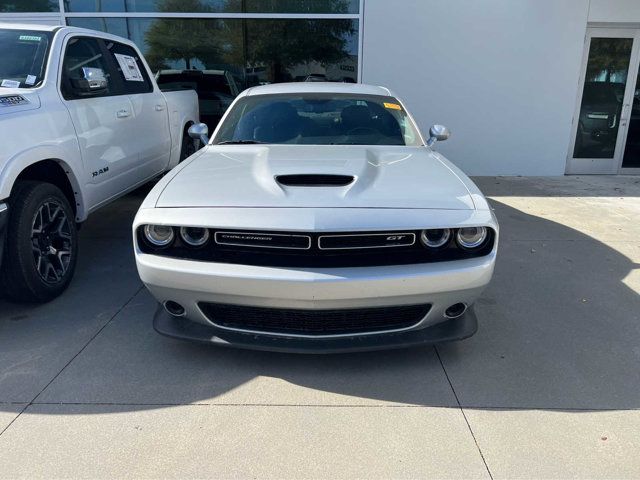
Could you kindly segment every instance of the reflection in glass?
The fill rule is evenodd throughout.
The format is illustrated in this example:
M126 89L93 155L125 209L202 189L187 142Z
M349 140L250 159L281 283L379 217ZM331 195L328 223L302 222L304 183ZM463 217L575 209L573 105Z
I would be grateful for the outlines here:
M328 14L357 14L359 10L359 0L63 0L65 11L70 12L179 12L194 13L198 12L213 13L303 13ZM16 0L12 3L21 3Z
M627 38L592 38L590 47L574 151L574 158L613 158L622 110L622 105L628 72L633 39Z
M184 88L195 89L199 93L201 111L212 129L237 93L250 86L287 81L325 81L356 82L358 59L358 21L349 19L274 19L150 18L68 18L69 24L108 32L131 39L141 48L152 70L166 89Z
M60 9L58 0L0 0L0 12L59 12Z
M319 80L353 82L357 80L358 20L325 19L315 20L300 19L274 20L260 19L242 20L238 19L150 18L68 18L68 24L106 32L132 39L141 49L154 72L163 69L217 69L230 71L237 79L243 88L253 85L286 81L310 81Z
M243 5L242 12L255 13L312 13L355 14L359 12L359 0L244 0Z
M228 70L194 70L160 69L156 74L156 80L161 90L165 91L178 90L194 90L198 93L200 120L212 128L216 126L224 113L241 89L233 75Z
M227 143L258 143L312 145L409 145L416 146L421 144L417 129L395 97L374 95L325 93L300 93L244 96L238 101L229 113L213 141L214 144Z
M242 0L96 0L64 0L64 9L68 12L155 12L202 13L235 12L240 11Z
M640 168L640 73L639 71L632 102L629 123L624 155L623 157L622 168Z
M34 88L40 85L44 77L49 46L53 35L49 32L25 30L3 29L0 33L0 82L6 81L22 88ZM2 94L2 87L0 87L0 94ZM1 86L7 86L6 82Z
M246 47L245 58L247 69L247 86L258 84L293 81L326 81L355 82L357 78L357 22L350 20L247 20L245 28Z

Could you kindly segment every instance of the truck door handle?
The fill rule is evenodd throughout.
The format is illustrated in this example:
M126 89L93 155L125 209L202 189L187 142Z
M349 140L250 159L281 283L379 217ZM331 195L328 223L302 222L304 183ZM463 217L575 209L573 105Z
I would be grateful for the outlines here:
M160 104L156 104L158 105L155 105L155 110L158 111L163 111L165 108L165 106Z
M117 118L125 118L130 116L131 114L128 110L122 109L124 110L118 110L116 114Z

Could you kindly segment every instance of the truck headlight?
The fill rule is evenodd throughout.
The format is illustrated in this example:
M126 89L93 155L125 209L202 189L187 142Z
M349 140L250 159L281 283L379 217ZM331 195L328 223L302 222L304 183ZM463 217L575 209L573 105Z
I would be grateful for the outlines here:
M175 234L174 233L173 227L169 226L159 225L145 225L144 230L144 234L146 239L153 245L157 247L163 247L167 246L173 242Z
M189 245L196 247L204 245L208 241L209 237L209 230L205 228L195 227L180 227L180 235L183 241Z
M459 229L456 236L456 240L459 246L464 249L474 249L481 246L485 241L487 237L487 229L484 227L466 227Z

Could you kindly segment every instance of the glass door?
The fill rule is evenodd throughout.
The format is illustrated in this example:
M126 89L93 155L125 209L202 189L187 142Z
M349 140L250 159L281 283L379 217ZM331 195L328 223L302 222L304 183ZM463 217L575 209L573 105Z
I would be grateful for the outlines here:
M588 30L581 81L582 89L574 117L572 143L567 164L567 173L580 174L614 174L620 172L625 151L636 158L632 151L636 149L640 155L640 135L634 138L638 141L629 148L626 144L627 134L630 120L633 116L632 109L638 71L638 60L640 45L638 29L620 29L592 28ZM640 105L635 108L639 122L633 122L640 134Z
M629 174L640 174L640 72L636 71L637 75L633 90L629 117L628 121L626 137L620 173Z

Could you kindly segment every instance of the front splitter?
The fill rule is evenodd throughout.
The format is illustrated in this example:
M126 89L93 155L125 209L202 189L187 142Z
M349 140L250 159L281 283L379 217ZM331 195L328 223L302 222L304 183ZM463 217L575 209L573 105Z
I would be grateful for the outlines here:
M478 321L472 307L461 317L443 322L430 327L402 332L373 334L346 337L324 338L292 337L236 332L205 325L182 318L172 317L159 305L153 320L154 329L159 333L168 337L220 346L279 352L317 354L342 353L403 348L461 340L470 337L477 331Z

